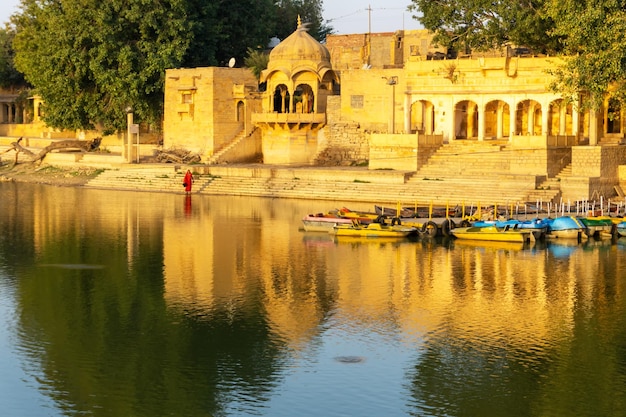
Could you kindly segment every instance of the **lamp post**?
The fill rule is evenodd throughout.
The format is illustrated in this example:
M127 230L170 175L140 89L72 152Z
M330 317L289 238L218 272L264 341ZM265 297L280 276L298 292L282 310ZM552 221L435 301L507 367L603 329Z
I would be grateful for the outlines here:
M132 128L134 119L133 108L129 105L125 110L127 114L127 153L126 162L131 164L132 160Z
M390 130L392 134L395 134L395 86L397 85L398 81L398 77L396 76L392 76L390 77L386 77L387 81L387 85L391 85L392 87L392 109L391 124L391 128Z

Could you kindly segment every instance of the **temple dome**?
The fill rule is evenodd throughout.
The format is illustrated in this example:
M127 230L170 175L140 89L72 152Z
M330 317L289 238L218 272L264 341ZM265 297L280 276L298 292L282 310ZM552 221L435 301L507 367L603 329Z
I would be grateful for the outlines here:
M321 44L308 33L306 25L299 24L295 32L281 42L271 51L269 59L270 63L273 61L311 61L316 63L325 62L330 63L330 54L327 48Z

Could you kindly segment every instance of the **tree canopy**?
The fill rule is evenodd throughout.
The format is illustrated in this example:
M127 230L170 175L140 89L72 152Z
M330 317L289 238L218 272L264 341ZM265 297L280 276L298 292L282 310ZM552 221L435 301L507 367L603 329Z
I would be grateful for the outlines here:
M21 10L12 16L13 37L12 49L3 55L8 58L14 57L14 65L44 102L42 119L51 127L69 129L86 129L99 128L108 133L126 128L126 108L132 108L138 120L158 125L162 117L165 68L226 65L232 57L241 66L249 50L264 50L273 35L282 39L294 31L298 15L311 22L317 36L324 35L332 30L321 22L321 0L284 0L277 3L271 0L108 0L97 2L82 0L21 0ZM0 51L0 72L3 57ZM3 40L0 32L0 47Z
M543 0L413 0L409 9L425 28L435 33L435 41L444 46L465 53L472 51L482 51L501 47L509 43L526 46L537 52L553 53L559 50L558 40L550 32L554 25L553 20L543 13Z
M92 2L81 0L51 0L44 2L33 0L22 0L23 13L14 17L18 29L14 43L16 53L15 64L44 100L44 119L49 126L73 129L88 129L99 126L107 133L124 128L126 108L131 107L140 119L150 122L159 121L165 68L175 67L180 64L191 39L184 0L163 0L152 2L113 0L102 2Z
M546 7L546 12L553 17L556 23L553 33L563 38L565 63L554 72L556 79L553 88L571 97L580 92L586 92L587 107L598 109L607 94L625 103L626 95L626 43L623 38L626 28L626 3L618 0L575 0L551 0Z
M15 30L8 26L4 28L0 28L0 87L5 88L19 88L27 86L23 76L23 75L16 70L14 64L14 50L12 46L13 40L15 36Z
M413 0L410 9L425 28L435 33L435 41L444 46L465 52L486 50L510 44L530 48L533 52L561 56L564 62L551 72L556 77L551 89L573 99L582 94L582 104L597 110L608 94L624 102L626 98L626 43L622 38L626 30L626 3L622 0L471 0Z

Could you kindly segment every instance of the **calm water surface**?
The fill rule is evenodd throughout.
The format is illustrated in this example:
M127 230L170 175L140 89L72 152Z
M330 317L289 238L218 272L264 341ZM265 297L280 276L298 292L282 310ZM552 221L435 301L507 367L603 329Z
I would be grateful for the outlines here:
M531 248L499 244L472 245L440 240L334 240L328 235L300 231L302 215L339 207L339 203L116 192L5 183L0 186L0 409L5 416L466 416L626 416L626 242L539 243Z

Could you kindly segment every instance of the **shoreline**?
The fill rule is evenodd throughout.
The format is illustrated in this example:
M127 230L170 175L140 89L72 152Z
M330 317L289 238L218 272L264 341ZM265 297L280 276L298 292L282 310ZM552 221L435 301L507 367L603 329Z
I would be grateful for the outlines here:
M34 183L39 184L70 187L78 187L84 185L100 173L101 169L90 167L63 167L46 164L45 163L38 166L27 163L20 163L14 166L0 166L0 182Z

